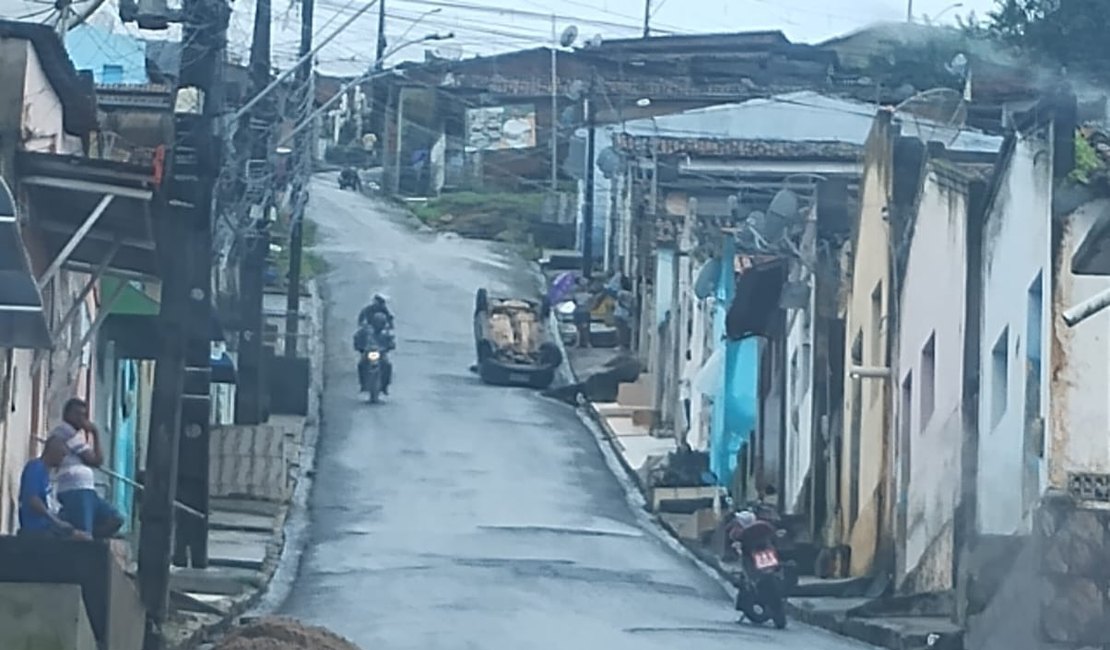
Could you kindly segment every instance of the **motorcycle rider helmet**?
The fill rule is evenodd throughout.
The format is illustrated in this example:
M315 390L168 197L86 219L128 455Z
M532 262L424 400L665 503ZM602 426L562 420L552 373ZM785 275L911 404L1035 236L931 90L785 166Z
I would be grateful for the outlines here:
M386 304L386 298L382 293L378 293L374 295L373 299L373 303L380 306Z
M757 523L757 516L749 510L743 510L735 514L734 519L741 529L746 529Z

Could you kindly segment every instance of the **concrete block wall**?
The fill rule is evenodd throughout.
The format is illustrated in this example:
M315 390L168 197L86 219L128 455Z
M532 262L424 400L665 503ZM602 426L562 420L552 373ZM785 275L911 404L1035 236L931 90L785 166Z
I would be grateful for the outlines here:
M0 583L0 648L7 650L97 650L97 645L82 598L81 586L72 584Z
M290 451L285 428L271 424L220 427L212 431L210 443L210 495L214 498L243 498L273 501L284 501L288 499L288 467L290 460Z
M1066 498L1046 498L1038 512L1036 533L1039 543L1042 605L1040 626L1043 640L1061 648L1110 648L1110 508L1078 505Z

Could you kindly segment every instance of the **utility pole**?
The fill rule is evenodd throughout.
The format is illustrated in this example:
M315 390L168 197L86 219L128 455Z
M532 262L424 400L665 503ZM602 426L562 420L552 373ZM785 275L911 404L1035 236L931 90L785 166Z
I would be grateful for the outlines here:
M384 168L385 140L385 114L388 101L389 84L375 79L371 83L370 101L371 105L370 130L377 138L376 147L383 159L379 162ZM378 0L378 16L376 52L373 70L377 72L383 70L387 47L385 28L386 23L385 0Z
M591 278L594 260L593 243L594 216L595 166L594 162L596 145L595 128L595 109L593 100L595 79L591 78L590 90L584 102L584 110L587 133L587 143L584 198L583 199L583 227L582 274L587 280Z
M913 0L907 0L907 20L906 18L907 23L914 23L913 4Z
M301 272L303 248L303 220L308 198L308 186L310 178L312 135L313 130L309 128L305 133L298 134L294 147L295 189L294 210L290 225L289 258L289 272L287 293L285 357L296 358L299 333L301 285ZM312 80L312 60L308 59L298 70L297 80L301 95L301 112L298 116L298 122L312 113L312 95L309 91ZM314 0L302 0L302 14L300 52L302 57L312 50ZM384 13L379 16L379 21L384 20ZM384 7L384 2L379 1L380 7Z
M247 157L242 162L246 179L246 192L251 201L247 214L240 222L248 225L242 239L243 249L239 262L240 292L240 322L238 348L239 380L236 393L235 423L246 425L258 424L264 421L265 374L263 367L264 319L263 314L264 276L270 241L269 226L270 181L271 129L276 118L273 98L267 95L255 103L239 124L239 128L246 130L249 141ZM257 0L249 67L253 93L255 97L271 85L271 0Z
M552 38L551 53L551 130L550 135L551 141L550 146L551 166L550 179L552 198L552 210L558 210L557 199L558 171L557 167L558 135L558 127L559 123L557 94L558 90L558 79L557 60L559 43L557 32L556 16L552 13L551 20L551 34Z
M378 28L375 63L375 70L381 70L383 65L387 44L385 30L386 17L385 0L379 0Z
M645 0L645 4L643 28L643 38L649 38L650 36L651 1L652 0Z
M208 415L206 382L209 378L209 339L211 296L211 251L213 195L220 155L220 140L214 132L222 102L220 85L230 10L225 0L185 0L182 9L183 22L181 67L174 104L174 141L158 231L163 273L159 326L160 350L157 359L141 518L139 561L140 590L147 617L143 650L161 650L166 642L161 630L168 614L170 557L174 528L174 503L177 496L181 433L190 439L201 438L206 448ZM197 431L195 418L203 400L203 426ZM198 359L199 339L203 339L203 361ZM204 399L195 399L203 386Z

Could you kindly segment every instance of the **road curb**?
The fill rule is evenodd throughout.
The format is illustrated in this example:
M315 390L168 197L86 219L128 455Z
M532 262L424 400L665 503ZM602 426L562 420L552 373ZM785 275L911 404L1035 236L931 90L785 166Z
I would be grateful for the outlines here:
M625 497L642 528L653 535L673 552L692 563L705 575L717 584L730 600L735 600L737 591L733 583L720 572L710 566L681 541L665 523L650 510L647 497L637 473L617 447L618 437L593 403L583 397L575 411L584 427L591 433L607 465L625 493ZM556 333L554 338L564 357L565 373L571 383L578 383L579 379L562 338L558 334L557 318L553 312L549 317L550 330ZM547 281L536 263L537 273L542 280Z

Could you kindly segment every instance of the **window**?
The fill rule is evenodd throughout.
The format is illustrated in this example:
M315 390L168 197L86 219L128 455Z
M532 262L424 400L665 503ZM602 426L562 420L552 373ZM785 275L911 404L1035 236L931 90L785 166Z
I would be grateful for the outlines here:
M908 435L911 430L912 425L913 397L913 377L911 372L907 374L902 383L901 390L900 420L901 432L901 436L903 440L909 440Z
M1006 413L1009 388L1008 383L1008 362L1009 334L1008 327L1001 332L992 349L991 358L991 428L996 427Z
M871 313L869 338L870 346L868 365L875 367L881 367L885 365L883 357L882 343L882 282L880 281L876 286L871 295ZM871 400L878 399L882 392L883 381L877 380L871 380Z
M121 84L123 81L123 66L114 64L105 64L102 66L101 83L104 84Z
M882 282L880 281L876 286L871 295L871 311L870 330L869 334L870 338L870 357L867 361L869 365L878 366L883 365L881 343L882 313Z
M920 418L919 425L924 431L935 409L935 383L936 343L934 331L930 336L922 350L921 355Z

